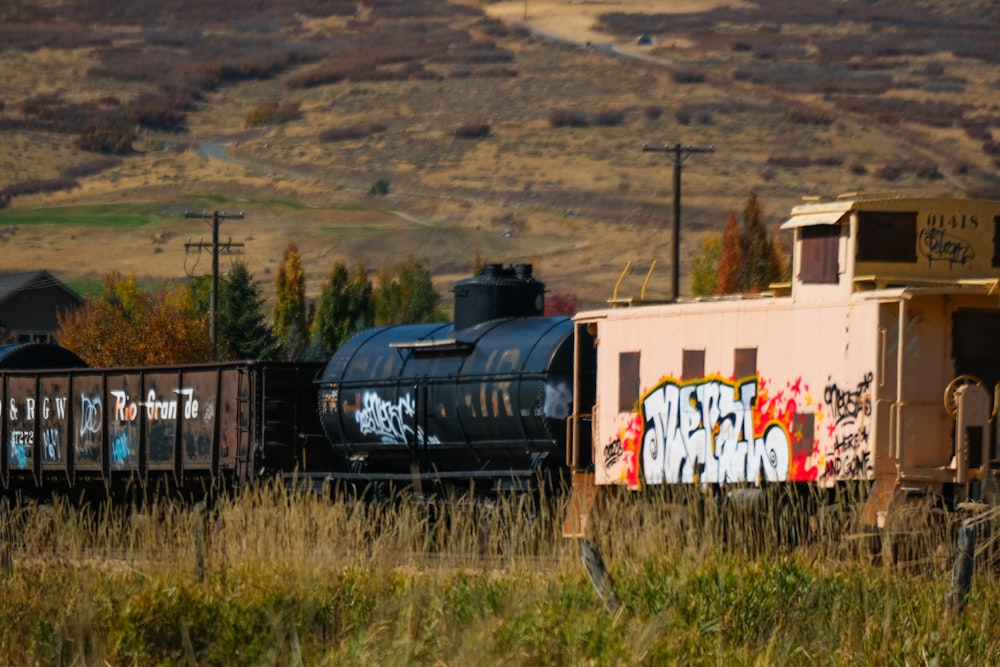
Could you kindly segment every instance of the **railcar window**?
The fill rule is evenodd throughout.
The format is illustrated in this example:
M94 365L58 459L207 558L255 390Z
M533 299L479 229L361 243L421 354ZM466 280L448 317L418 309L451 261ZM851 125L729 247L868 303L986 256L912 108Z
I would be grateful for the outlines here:
M836 284L839 279L839 247L840 225L817 225L810 227L801 228L800 243L801 260L800 265L799 278L803 283Z
M690 380L704 377L705 355L705 350L691 350L685 349L682 353L682 380Z
M640 395L640 352L622 352L619 357L619 412L635 411Z
M737 348L734 352L734 374L735 378L740 379L751 377L756 375L757 371L757 348Z
M857 260L864 262L916 262L917 230L917 212L899 212L863 211L858 214L858 227Z

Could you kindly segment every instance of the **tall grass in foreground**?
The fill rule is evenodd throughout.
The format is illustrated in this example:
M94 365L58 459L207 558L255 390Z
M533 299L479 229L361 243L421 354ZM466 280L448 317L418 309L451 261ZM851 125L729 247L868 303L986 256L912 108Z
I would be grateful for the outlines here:
M862 551L842 549L843 533L816 540L826 521L797 513L791 503L717 504L700 502L697 491L610 499L595 512L595 532L624 606L609 615L588 581L576 543L559 537L562 506L521 496L488 503L459 498L426 503L401 497L390 503L366 504L271 486L220 503L208 513L157 501L139 513L108 507L76 509L63 503L14 511L4 518L3 533L11 564L0 578L0 664L408 665L523 664L535 665L592 664L978 664L1000 654L1000 639L992 619L1000 617L1000 587L992 576L978 575L963 617L946 620L947 568L926 559L916 571L874 563Z

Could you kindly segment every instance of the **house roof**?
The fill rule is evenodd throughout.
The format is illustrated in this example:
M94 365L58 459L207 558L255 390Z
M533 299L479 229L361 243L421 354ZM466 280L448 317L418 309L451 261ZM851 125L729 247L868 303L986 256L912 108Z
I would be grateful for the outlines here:
M29 290L55 287L62 290L78 302L82 302L81 296L45 270L37 270L28 272L0 273L0 304L20 293Z

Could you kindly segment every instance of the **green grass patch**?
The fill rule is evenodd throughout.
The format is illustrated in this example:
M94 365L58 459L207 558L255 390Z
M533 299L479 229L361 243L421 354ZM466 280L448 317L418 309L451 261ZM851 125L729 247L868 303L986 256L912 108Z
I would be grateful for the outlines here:
M104 206L80 207L61 207L37 209L13 209L0 211L0 225L38 225L42 224L64 226L76 226L130 228L145 226L159 220L161 216L134 205L108 205Z

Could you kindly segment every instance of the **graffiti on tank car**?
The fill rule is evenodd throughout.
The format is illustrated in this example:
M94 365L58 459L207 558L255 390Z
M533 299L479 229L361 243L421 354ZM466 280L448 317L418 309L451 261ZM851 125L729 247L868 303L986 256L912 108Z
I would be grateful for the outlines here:
M957 265L963 265L975 258L975 253L971 245L960 237L939 228L925 228L919 233L918 246L923 256L927 258L929 264L936 262L947 262L950 266Z
M410 394L401 395L396 403L384 399L375 392L364 392L362 396L362 405L354 416L363 435L375 435L385 444L407 444L412 442L434 444L440 444L439 438L432 435L426 436L422 428L412 426L416 412L414 400Z
M573 396L571 388L564 382L554 384L547 382L545 386L545 395L543 412L545 417L551 419L564 420L568 418L572 411Z

